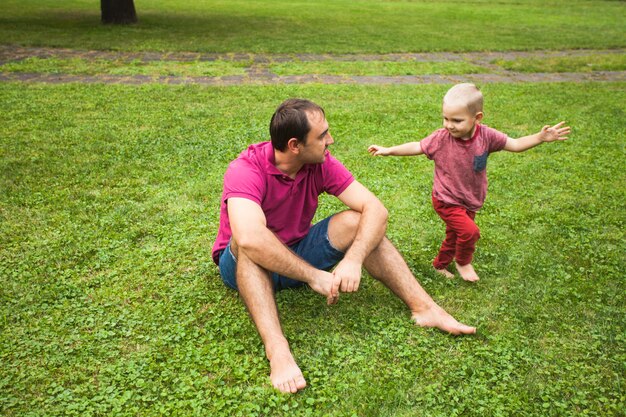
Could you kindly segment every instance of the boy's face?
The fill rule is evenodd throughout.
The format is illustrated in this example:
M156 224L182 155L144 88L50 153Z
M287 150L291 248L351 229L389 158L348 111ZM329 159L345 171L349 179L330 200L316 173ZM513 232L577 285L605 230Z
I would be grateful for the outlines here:
M446 130L448 130L453 137L464 140L470 140L475 130L476 125L482 118L482 111L472 115L468 110L467 106L458 104L443 103L443 125Z

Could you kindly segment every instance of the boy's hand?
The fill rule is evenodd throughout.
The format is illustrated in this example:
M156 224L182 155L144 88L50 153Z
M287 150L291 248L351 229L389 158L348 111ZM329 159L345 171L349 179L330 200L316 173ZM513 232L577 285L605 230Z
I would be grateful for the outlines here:
M567 135L569 134L571 130L569 126L562 126L566 123L563 121L551 127L548 125L544 126L541 131L539 137L542 142L550 142L558 140L566 140L568 139Z
M388 148L377 145L373 145L369 146L368 151L371 155L376 156L388 156L389 154L389 150Z

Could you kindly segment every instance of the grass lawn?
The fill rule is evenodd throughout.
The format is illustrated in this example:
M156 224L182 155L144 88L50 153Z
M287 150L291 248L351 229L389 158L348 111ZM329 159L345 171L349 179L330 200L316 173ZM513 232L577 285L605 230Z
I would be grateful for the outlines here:
M403 61L399 62L385 61L350 61L344 62L328 61L299 62L295 60L291 62L271 64L269 70L278 75L302 75L311 74L367 76L371 75L394 76L402 75L459 74L488 73L488 69L464 61L434 62Z
M144 60L126 57L121 53L117 58L99 58L95 59L59 57L32 57L10 62L0 65L0 72L39 73L87 75L117 75L128 76L133 75L199 77L206 76L210 77L240 75L245 75L247 70L265 70L280 76L303 75L309 74L359 76L446 75L492 73L494 69L478 65L468 60L420 61L407 57L396 58L383 55L374 60L364 59L346 60L337 56L322 60L301 60L297 58L287 60L282 55L265 55L263 63L254 62L254 58L242 59L230 55L211 60L203 60L199 58L183 61L169 59L157 60ZM626 55L620 52L613 52L568 56L519 57L512 59L498 59L491 62L497 71L504 70L529 73L538 72L554 73L559 72L626 71Z
M519 58L515 60L495 60L493 63L500 66L505 69L514 71L525 72L580 72L603 71L626 71L626 55L622 53L616 53L614 54L592 54L585 56L553 57L549 58Z
M486 97L486 123L514 137L537 131L544 124L567 120L574 129L569 142L545 145L521 154L498 153L489 158L490 194L477 220L483 232L474 264L483 279L475 285L436 276L429 265L443 236L443 225L429 205L433 166L426 158L372 158L365 151L370 143L388 145L421 138L440 126L440 99L449 86L279 86L247 87L59 85L0 83L0 350L0 413L4 416L90 416L183 415L224 416L505 416L622 415L626 408L625 243L624 103L626 99L625 83L537 84L489 84L482 87ZM247 145L267 138L267 124L276 105L290 96L307 97L325 106L335 141L332 150L364 185L373 190L390 209L389 233L428 292L457 318L478 327L477 336L457 338L411 325L407 309L382 286L365 276L360 292L343 296L337 306L327 307L321 297L308 290L280 292L277 297L286 333L310 387L290 397L271 389L262 345L239 297L222 285L209 254L217 227L222 175L228 163ZM599 39L593 30L571 37L574 29L601 20L611 34L624 3L599 1L596 12L589 1L555 14L547 12L533 22L543 32L554 18L568 26L562 42L570 46ZM97 17L96 4L71 2L80 12L59 5L55 17L68 16L68 25L80 26ZM163 26L152 39L141 36L124 44L112 35L109 47L170 47ZM109 27L88 32L71 32L64 44L102 46ZM442 7L436 3L385 3L379 7L401 21L407 8L424 7L425 13ZM235 48L325 48L302 42L256 43L242 39ZM242 2L215 3L214 15L232 14L243 20L249 11ZM175 22L197 28L199 7L174 10ZM137 3L144 25L126 30L142 32L158 18L152 10ZM341 208L334 199L323 197L318 218ZM309 25L317 25L333 13L330 2ZM398 43L389 38L370 47L395 51ZM604 13L607 20L569 19L587 13ZM227 44L208 40L197 49L221 49ZM520 7L507 2L490 11L499 14ZM370 2L357 2L351 7L364 13L373 7ZM488 38L475 48L494 47L503 40ZM29 22L52 28L45 14ZM295 8L284 3L279 19L285 19ZM13 15L21 13L12 1L4 4ZM29 29L22 29L28 43L37 43ZM54 45L60 38L52 29L47 39ZM331 23L320 27L323 33L337 29ZM35 1L22 6L33 11ZM624 34L612 38L621 45ZM470 13L470 4L457 13ZM235 30L258 30L240 25Z
M178 61L156 61L144 62L136 59L131 61L98 59L94 60L79 58L45 58L32 57L16 62L10 62L0 66L0 71L12 72L89 75L137 75L160 76L189 76L193 77L212 76L245 75L245 68L251 64L245 61L226 61L220 60L203 62L197 61L182 62Z
M162 76L216 76L245 75L245 68L250 68L253 64L251 60L244 61L230 60L200 61L149 61L113 59L102 59L92 60L81 58L47 58L31 57L19 61L6 63L0 66L0 72L100 75L139 75ZM398 62L388 61L339 61L335 60L304 62L296 60L266 64L256 64L256 68L263 68L279 76L316 74L329 75L381 75L388 76L405 75L489 73L489 69L475 65L465 61L435 62L420 62L408 60Z
M125 27L104 26L99 23L100 11L98 3L90 0L3 0L0 15L0 39L6 44L94 49L221 52L328 53L377 53L400 52L562 49L626 47L626 5L623 1L575 0L508 0L493 2L488 0L462 1L424 1L322 0L306 2L293 2L288 0L256 1L243 0L231 1L154 0L149 2L136 1L139 24Z

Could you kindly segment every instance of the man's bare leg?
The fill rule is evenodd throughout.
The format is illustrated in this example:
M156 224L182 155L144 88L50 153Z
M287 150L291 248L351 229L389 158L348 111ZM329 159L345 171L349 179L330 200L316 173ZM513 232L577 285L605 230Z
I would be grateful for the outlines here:
M461 276L463 280L471 282L475 282L479 280L479 277L475 271L471 263L464 265L459 265L459 264L455 262L457 270Z
M387 238L383 237L379 245L368 257L364 262L364 266L371 275L385 285L408 306L412 314L412 319L419 325L425 327L435 327L452 334L474 334L476 329L459 322L438 305L434 301L419 284L400 253ZM356 233L359 214L353 211L345 211L333 216L329 225L329 238L334 247L345 252L352 242Z
M294 393L306 387L306 382L290 350L288 342L284 335L280 324L277 307L275 301L271 274L253 262L240 250L237 255L237 285L241 296L258 331L266 350L266 356L270 363L270 379L274 387L285 393Z
M416 280L402 256L386 236L366 260L365 267L370 274L384 284L408 306L412 314L412 319L419 325L423 327L435 327L446 332L456 335L465 334L474 334L476 329L459 322L442 308L436 304Z

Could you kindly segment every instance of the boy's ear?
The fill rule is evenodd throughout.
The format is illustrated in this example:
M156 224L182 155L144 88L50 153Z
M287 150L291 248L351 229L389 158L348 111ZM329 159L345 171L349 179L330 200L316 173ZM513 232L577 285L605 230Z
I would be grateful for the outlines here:
M483 112L479 112L477 113L476 113L475 117L478 122L482 121L484 115Z

